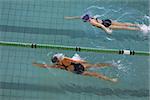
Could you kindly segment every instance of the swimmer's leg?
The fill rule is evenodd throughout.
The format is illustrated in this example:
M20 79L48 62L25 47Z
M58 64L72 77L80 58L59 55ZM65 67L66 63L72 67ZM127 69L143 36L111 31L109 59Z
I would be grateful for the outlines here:
M101 63L97 64L83 64L86 68L90 68L95 67L96 68L107 67L114 66L112 64L108 63Z
M140 31L140 28L136 27L133 27L121 26L112 25L108 27L111 29L116 30L130 30L137 31L135 30Z
M71 19L69 20L74 19L81 19L81 17L79 16L67 16L63 18L66 19Z
M115 82L119 81L116 79L118 78L110 78L101 74L94 72L90 72L86 71L81 74L87 76L91 76L101 79L108 81Z
M123 23L114 21L112 21L112 25L119 26L138 26L138 24L127 23Z

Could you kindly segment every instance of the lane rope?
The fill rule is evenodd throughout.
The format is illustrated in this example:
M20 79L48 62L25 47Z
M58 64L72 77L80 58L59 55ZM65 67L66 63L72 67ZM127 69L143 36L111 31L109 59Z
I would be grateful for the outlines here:
M10 46L19 47L34 48L47 48L52 49L63 50L67 50L79 52L90 52L101 53L112 54L116 54L129 55L133 55L146 56L150 56L150 52L142 51L127 50L123 50L109 49L105 49L93 48L85 47L69 46L58 45L44 44L28 43L14 42L10 42L0 41L0 46Z

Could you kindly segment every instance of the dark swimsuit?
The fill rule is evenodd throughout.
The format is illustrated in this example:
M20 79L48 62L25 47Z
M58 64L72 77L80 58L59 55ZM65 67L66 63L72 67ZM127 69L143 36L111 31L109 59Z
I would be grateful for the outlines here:
M107 27L111 26L112 22L110 19L104 19L106 20L102 20L102 24L106 27Z
M106 27L107 27L111 26L112 22L110 19L104 19L106 20L102 20L102 24ZM97 17L96 20L98 22L99 24L99 22ZM91 19L95 19L95 18L91 18ZM93 26L95 26L94 24ZM97 25L96 27L98 27Z
M74 73L78 74L82 74L85 70L83 65L79 63L72 63L70 64L74 66Z
M79 63L72 63L70 64L74 66L74 71L73 72L77 74L82 74L85 70L83 65ZM64 69L67 70L69 70L67 68L69 67L63 64L60 66L64 66ZM63 68L62 67L62 69L63 69Z

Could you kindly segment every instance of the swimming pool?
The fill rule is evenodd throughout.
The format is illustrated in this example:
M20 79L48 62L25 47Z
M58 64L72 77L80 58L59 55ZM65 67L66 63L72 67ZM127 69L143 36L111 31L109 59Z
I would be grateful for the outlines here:
M126 99L133 100L149 100L149 57L141 56L114 55L112 54L101 54L95 53L79 52L79 55L92 63L105 62L110 62L117 66L117 67L102 69L92 69L107 75L110 76L119 77L119 82L115 84L103 81L98 79L76 75L59 70L53 69L42 69L32 66L32 61L36 60L39 62L50 63L50 56L57 52L63 53L71 57L77 52L73 51L67 51L47 49L38 49L0 46L0 94L0 100L43 100L58 100L63 99L68 100L72 99L73 100L122 100ZM107 0L109 1L101 0L0 0L0 41L36 43L65 45L70 46L80 46L107 49L129 49L143 51L149 51L149 37L145 37L141 32L117 31L113 32L112 36L108 36L102 31L80 21L68 21L64 19L64 16L72 16L81 15L86 12L93 14L93 15L98 14L103 18L110 17L121 21L125 21L149 24L147 20L143 16L149 16L149 11L148 0ZM106 15L105 12L109 12Z

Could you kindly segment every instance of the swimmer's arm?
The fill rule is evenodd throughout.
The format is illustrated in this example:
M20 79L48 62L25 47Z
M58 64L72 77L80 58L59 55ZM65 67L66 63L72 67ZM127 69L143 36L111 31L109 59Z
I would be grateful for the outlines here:
M99 23L97 23L96 26L101 27L106 33L111 34L112 32L112 30L108 28L107 28L103 25Z
M68 16L64 17L64 19L81 19L81 17L79 16Z
M42 68L57 68L57 66L56 65L52 65L44 64L33 62L32 65L35 66Z

